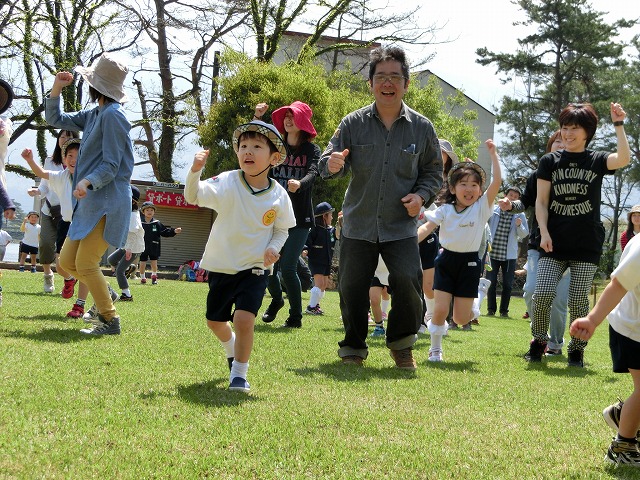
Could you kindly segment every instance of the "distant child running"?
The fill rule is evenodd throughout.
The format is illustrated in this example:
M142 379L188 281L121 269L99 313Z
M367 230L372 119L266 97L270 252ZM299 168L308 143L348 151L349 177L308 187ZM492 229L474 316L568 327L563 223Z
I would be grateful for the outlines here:
M137 261L141 252L144 250L145 246L144 238L145 234L138 209L138 203L140 196L140 190L135 186L131 184L132 196L132 210L127 238L124 247L116 250L108 258L109 264L115 267L116 276L118 284L122 291L119 301L133 301L133 297L129 288L128 278L132 275L136 268Z
M154 217L156 209L155 205L151 201L147 201L142 204L140 209L143 216L142 221L142 225L144 229L144 238L145 246L144 250L140 256L140 268L141 283L145 284L147 280L145 271L146 267L146 262L150 259L152 272L151 277L153 286L157 284L158 260L161 253L161 237L172 237L182 232L180 227L174 228L164 225Z
M334 208L327 202L322 202L315 207L314 215L315 219L315 224L309 233L307 241L307 246L309 267L314 279L314 286L311 290L310 295L309 305L306 309L306 314L317 315L323 315L319 302L323 298L328 285L331 272L333 253L336 241L336 229L332 226L333 214Z
M635 388L626 401L616 403L604 409L603 414L606 424L617 430L617 435L612 441L605 456L605 461L622 465L640 466L640 451L638 445L640 434L640 276L640 239L637 235L627 245L621 256L619 266L611 273L611 281L605 289L592 310L585 318L577 318L570 326L570 335L588 342L595 330L607 316L609 325L609 344L615 373L630 373Z
M208 150L197 153L185 183L185 198L189 203L213 209L218 213L199 266L209 271L209 291L206 310L207 325L221 342L231 369L229 391L249 392L250 386L247 380L248 363L253 345L255 318L261 306L269 275L267 268L279 260L279 253L287 238L289 228L297 225L288 192L268 175L269 168L282 164L288 153L281 137L274 125L255 120L237 127L231 140L240 165L240 170L227 171L205 181L199 180L209 154ZM228 322L233 320L233 330Z
M380 254L378 264L375 271L375 275L372 280L369 291L370 307L375 327L370 337L383 337L387 334L384 325L384 321L386 318L386 312L390 298L391 291L389 285L389 271Z
M435 302L433 317L428 326L431 337L431 344L428 361L439 362L443 360L442 338L447 329L445 323L453 297L453 319L456 324L465 325L473 319L472 305L477 295L480 276L482 272L482 264L478 253L480 249L486 224L493 211L493 202L501 184L501 173L498 155L493 140L489 139L485 142L492 160L493 179L483 196L482 189L487 178L484 170L475 162L460 162L452 167L448 175L449 191L444 204L438 207L435 211L426 213L428 221L418 229L419 242L426 237L439 225L439 241L443 248L435 260L434 294Z
M40 231L40 225L38 224L39 214L34 211L30 211L24 218L20 228L20 232L24 232L24 236L19 247L19 271L24 273L25 269L24 265L28 254L32 263L31 272L36 274L37 268L36 268Z

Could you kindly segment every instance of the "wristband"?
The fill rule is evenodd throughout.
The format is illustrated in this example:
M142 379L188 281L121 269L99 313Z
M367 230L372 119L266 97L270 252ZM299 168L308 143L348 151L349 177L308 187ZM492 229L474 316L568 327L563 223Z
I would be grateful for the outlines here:
M624 124L624 121L614 121L613 124L614 127L621 126L625 125Z
M253 118L257 120L261 120L262 117L258 117L254 114Z

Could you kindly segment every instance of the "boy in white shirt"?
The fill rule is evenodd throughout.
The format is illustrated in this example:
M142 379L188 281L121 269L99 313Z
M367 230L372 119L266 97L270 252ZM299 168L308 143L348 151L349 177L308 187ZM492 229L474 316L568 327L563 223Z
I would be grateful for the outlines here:
M241 169L226 172L204 181L200 181L201 172L205 165L209 154L208 150L198 152L186 179L184 196L187 202L216 210L217 214L199 266L210 272L206 314L208 326L223 345L231 369L229 391L249 392L250 386L247 380L248 363L253 344L255 318L263 300L269 273L266 269L278 260L280 251L288 236L288 230L297 224L287 191L268 176L270 168L281 164L287 156L285 144L274 125L255 120L239 126L234 132L232 141ZM233 330L228 323L233 320Z
M627 245L622 254L619 265L612 273L610 282L587 317L576 319L570 326L571 335L583 340L589 340L597 327L607 316L609 323L609 342L612 358L614 373L630 373L634 384L634 390L626 401L616 403L604 409L603 414L606 423L619 432L610 445L604 460L616 464L640 466L640 451L638 445L640 422L640 268L640 239L637 235Z
M39 242L40 225L38 224L39 214L34 211L30 211L23 220L20 228L20 232L24 232L24 237L20 243L19 254L19 271L24 273L25 269L24 265L28 254L32 263L31 272L34 273L37 271L36 266Z

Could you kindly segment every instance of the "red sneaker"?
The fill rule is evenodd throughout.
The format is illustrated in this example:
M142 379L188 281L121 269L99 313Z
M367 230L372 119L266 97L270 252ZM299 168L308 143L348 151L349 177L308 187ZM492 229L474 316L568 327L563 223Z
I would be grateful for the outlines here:
M74 289L76 284L78 280L75 278L70 279L72 280L64 280L64 286L62 290L61 294L64 299L68 299L73 297L74 295Z
M68 312L66 316L72 318L79 318L83 316L84 314L84 307L76 303L76 304L73 305L72 310Z

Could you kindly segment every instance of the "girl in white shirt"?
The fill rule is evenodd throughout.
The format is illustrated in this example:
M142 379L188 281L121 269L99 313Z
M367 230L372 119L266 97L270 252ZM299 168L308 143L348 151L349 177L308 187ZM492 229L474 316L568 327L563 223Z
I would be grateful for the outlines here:
M439 239L442 249L435 261L434 295L435 303L433 315L428 327L431 337L431 347L429 353L429 361L439 362L443 360L442 339L447 329L445 324L452 298L454 299L453 319L456 324L465 325L473 318L472 307L477 294L482 267L478 254L485 226L493 210L493 202L501 184L501 172L496 147L492 139L485 142L492 160L493 180L483 195L482 188L486 180L485 172L479 165L471 161L461 162L453 166L448 174L449 188L444 204L433 211L425 213L428 221L418 229L418 241L424 239L439 226Z

